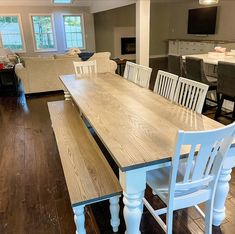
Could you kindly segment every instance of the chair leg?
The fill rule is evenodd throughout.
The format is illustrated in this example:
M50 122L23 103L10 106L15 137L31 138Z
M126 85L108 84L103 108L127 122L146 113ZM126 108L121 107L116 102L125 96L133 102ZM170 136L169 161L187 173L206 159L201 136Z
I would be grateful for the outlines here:
M217 105L218 105L220 100L220 96L219 93L216 92L216 97Z
M233 111L232 118L235 119L235 101L234 103Z
M119 200L120 196L115 196L109 199L110 205L111 220L110 220L112 228L113 228L113 232L118 232L118 229L120 224L119 213L120 209L119 204Z
M221 98L219 101L217 109L215 115L214 119L217 120L221 113L221 110L224 100L223 94Z
M205 205L205 234L212 234L212 224L213 208L213 203L214 199L211 199L207 201Z
M167 230L167 234L172 234L173 232L173 210L168 209L167 212L166 222Z
M86 206L82 205L80 206L74 207L73 209L74 215L74 219L76 226L76 234L86 234L85 225L85 220L84 207Z

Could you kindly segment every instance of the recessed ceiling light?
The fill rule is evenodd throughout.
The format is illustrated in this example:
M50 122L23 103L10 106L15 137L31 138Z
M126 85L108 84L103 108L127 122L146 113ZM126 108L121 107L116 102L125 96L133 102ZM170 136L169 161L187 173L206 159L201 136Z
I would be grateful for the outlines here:
M218 1L220 0L199 0L199 4L204 5L217 4L218 4Z
M70 4L74 1L72 0L53 0L53 3L56 4Z

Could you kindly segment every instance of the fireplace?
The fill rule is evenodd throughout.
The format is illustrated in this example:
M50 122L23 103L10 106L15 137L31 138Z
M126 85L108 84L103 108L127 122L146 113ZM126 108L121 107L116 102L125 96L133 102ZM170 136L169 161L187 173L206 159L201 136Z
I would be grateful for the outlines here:
M136 52L136 38L134 37L124 37L126 38L121 38L121 53L122 55L129 54L135 54Z

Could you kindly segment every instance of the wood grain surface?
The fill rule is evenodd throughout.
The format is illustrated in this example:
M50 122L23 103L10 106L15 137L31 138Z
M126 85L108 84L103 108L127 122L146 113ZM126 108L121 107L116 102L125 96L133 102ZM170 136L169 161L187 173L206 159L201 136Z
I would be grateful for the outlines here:
M49 111L59 151L65 177L72 205L75 206L79 204L84 204L91 203L95 201L110 197L116 194L120 194L122 190L117 178L109 165L95 141L86 127L76 107L72 103L71 101L48 102Z
M169 159L173 155L176 135L179 130L195 131L215 129L223 126L223 125L207 117L177 105L158 95L149 90L140 87L115 74L107 73L99 73L101 74L85 75L81 76L69 75L61 76L60 78L68 90L71 94L73 99L95 130L98 135L109 151L116 162L123 171L162 162Z

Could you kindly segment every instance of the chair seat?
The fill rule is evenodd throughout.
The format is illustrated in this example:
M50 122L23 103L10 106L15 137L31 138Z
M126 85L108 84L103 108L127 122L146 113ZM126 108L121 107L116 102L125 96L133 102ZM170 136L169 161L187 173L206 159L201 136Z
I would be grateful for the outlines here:
M166 167L150 171L147 174L147 183L156 194L157 194L166 204L168 200L168 192L170 180L170 176L171 166L167 166L169 167ZM177 191L176 189L175 193L175 197L176 197L189 194L197 191L207 187L207 185L203 184L202 185L196 188ZM177 179L177 183L178 183L182 182L183 178L183 176L185 173L187 162L186 160L182 159L179 165L179 169Z
M217 78L209 76L206 76L207 79L210 84L216 84L217 86Z

